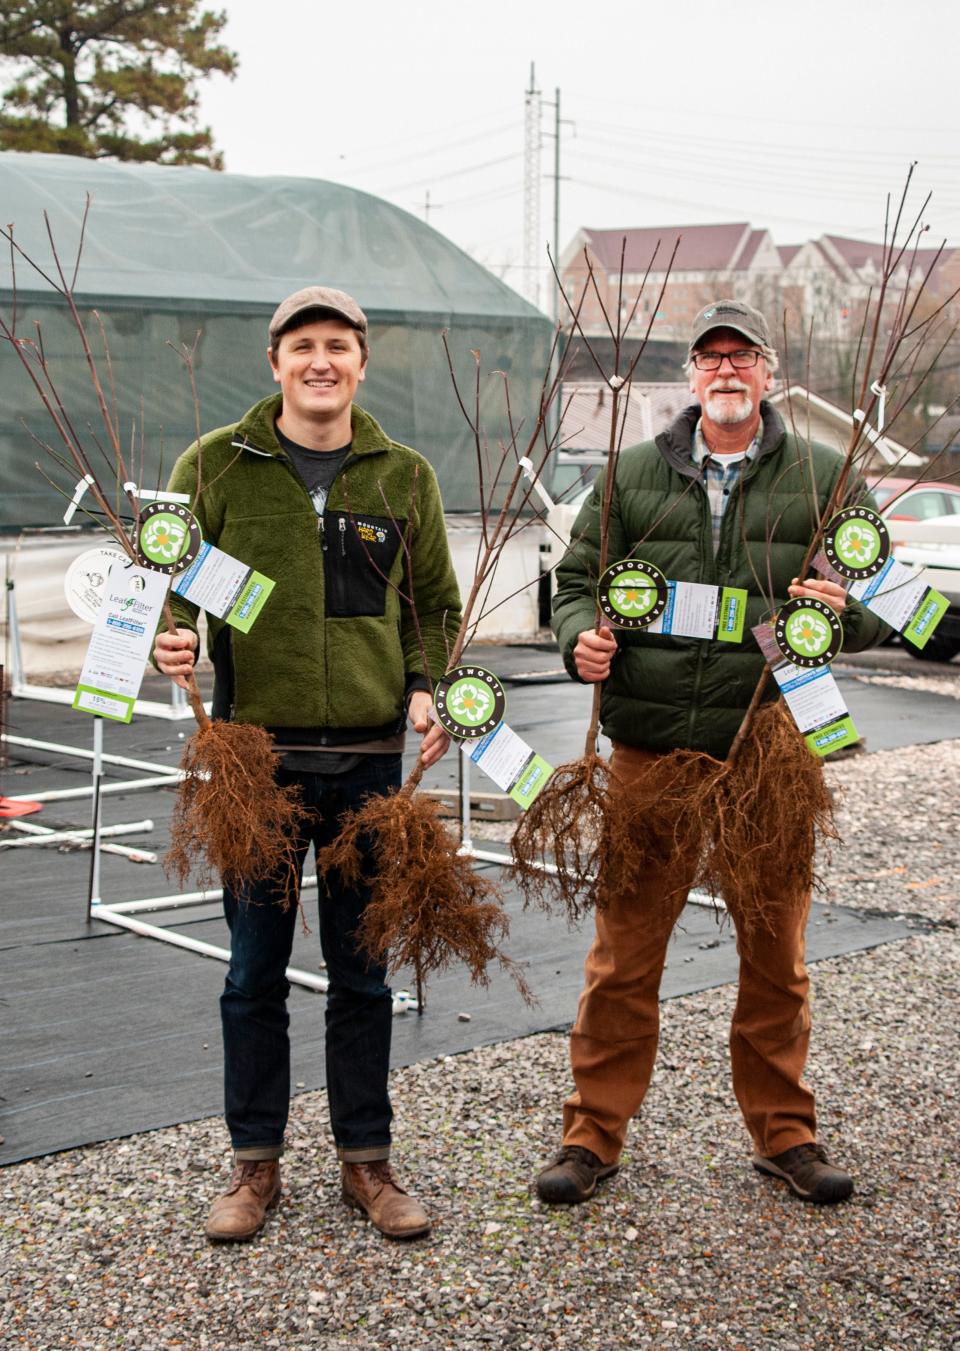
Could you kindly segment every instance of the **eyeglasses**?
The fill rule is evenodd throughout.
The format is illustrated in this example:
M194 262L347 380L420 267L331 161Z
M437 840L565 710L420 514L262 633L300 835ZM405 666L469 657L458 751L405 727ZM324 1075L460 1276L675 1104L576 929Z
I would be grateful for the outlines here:
M694 352L693 357L693 363L698 370L705 371L715 371L720 368L724 360L728 360L734 369L746 369L754 367L763 354L756 350L743 349L728 353L710 351Z

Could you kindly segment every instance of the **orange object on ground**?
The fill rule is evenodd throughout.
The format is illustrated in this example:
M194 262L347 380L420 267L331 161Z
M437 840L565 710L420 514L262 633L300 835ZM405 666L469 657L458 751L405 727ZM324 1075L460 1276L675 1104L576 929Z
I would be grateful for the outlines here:
M11 799L0 795L0 818L15 818L39 812L42 808L42 804L37 802Z

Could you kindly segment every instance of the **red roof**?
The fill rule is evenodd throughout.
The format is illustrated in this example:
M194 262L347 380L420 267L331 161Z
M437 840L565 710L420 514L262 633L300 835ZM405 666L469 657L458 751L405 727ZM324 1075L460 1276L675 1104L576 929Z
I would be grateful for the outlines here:
M591 251L607 270L615 271L619 266L622 241L626 238L625 269L630 272L642 272L647 268L657 246L657 270L664 270L678 235L681 239L672 271L719 271L742 267L754 254L766 231L752 229L748 222L726 224L669 226L627 229L593 229L585 226L582 232Z
M740 269L747 269L755 256L760 244L767 232L760 229L752 229L743 249L735 260L735 268Z
M858 270L871 260L879 272L883 266L884 248L883 244L832 235L822 236L851 268ZM936 249L908 249L903 254L902 263L913 268L918 267L925 272L938 256ZM945 249L940 260L945 261L953 254L953 249Z

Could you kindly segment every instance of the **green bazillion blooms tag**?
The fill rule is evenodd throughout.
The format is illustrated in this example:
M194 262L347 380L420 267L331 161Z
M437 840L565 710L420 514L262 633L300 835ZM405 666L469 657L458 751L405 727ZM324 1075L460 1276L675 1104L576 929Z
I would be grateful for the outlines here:
M890 535L885 521L866 507L849 507L838 513L828 524L824 532L823 553L813 563L823 572L823 562L848 585L850 596L874 612L918 649L923 650L949 606L947 598L929 584L926 571L905 566L892 557Z
M810 751L821 757L858 742L859 736L830 668L830 662L842 648L842 625L836 612L822 600L802 597L790 600L781 607L773 621L755 626L752 631L770 667L788 708Z
M603 573L598 590L600 609L611 625L625 629L643 629L651 633L709 639L739 643L743 640L747 593L745 589L667 580L654 565L639 559L627 559L612 565Z
M437 684L434 696L435 713L441 726L460 741L462 752L525 810L529 807L550 778L553 768L503 721L506 705L506 694L500 681L493 673L479 666L464 664L446 673Z

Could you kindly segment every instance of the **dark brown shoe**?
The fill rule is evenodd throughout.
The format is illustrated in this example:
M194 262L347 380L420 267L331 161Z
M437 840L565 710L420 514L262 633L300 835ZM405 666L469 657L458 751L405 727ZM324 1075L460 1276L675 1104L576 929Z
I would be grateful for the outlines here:
M785 1182L796 1195L805 1201L816 1204L833 1204L849 1198L855 1188L852 1177L842 1169L830 1164L822 1146L812 1142L796 1146L768 1159L756 1153L751 1160L755 1169Z
M387 1237L398 1239L414 1238L427 1234L431 1226L431 1221L419 1203L407 1193L397 1180L387 1159L360 1163L343 1162L341 1169L342 1197L346 1204L365 1212L373 1224Z
M281 1193L280 1165L278 1160L238 1162L235 1166L230 1185L226 1192L217 1198L211 1207L206 1226L206 1236L214 1242L244 1242L252 1238L263 1225L268 1211L277 1204Z
M537 1178L537 1191L540 1199L549 1204L576 1204L587 1200L594 1194L598 1182L614 1175L619 1171L619 1163L605 1164L590 1150L577 1146L564 1146L550 1163L542 1169Z

